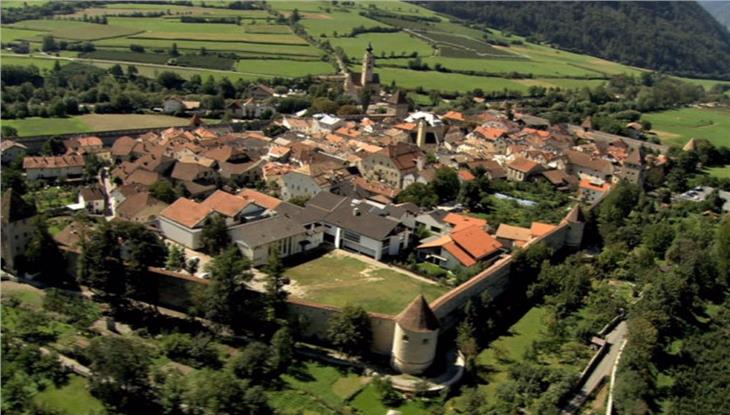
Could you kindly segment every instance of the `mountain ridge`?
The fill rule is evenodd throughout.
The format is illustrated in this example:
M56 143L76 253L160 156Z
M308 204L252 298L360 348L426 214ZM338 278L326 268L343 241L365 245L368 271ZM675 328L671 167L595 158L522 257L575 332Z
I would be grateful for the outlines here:
M418 5L464 20L524 36L529 40L548 43L565 50L588 54L630 65L662 71L682 76L707 77L730 79L730 32L699 4L692 2L495 2L486 3L471 1L464 2L422 1Z

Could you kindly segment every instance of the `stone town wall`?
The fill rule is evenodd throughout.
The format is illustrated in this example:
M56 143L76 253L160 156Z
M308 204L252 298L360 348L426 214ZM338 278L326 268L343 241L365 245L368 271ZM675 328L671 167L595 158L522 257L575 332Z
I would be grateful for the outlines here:
M466 304L470 298L476 297L486 290L495 298L505 293L509 281L512 256L505 256L471 279L441 296L430 305L443 327L449 327L458 322L459 312ZM160 305L181 310L185 310L190 304L195 291L209 282L183 274L150 267L150 276L158 279L158 300ZM307 338L317 341L326 341L327 331L330 319L341 310L336 307L315 303L295 298L288 298L288 310L293 315L303 317L304 322L303 335ZM373 337L372 351L376 353L390 355L395 331L395 316L373 313L369 313ZM544 242L555 251L564 247L573 227L581 226L564 221L555 228L546 234L529 242L526 246ZM74 256L69 261L69 270L75 274L75 254L70 252ZM590 207L592 211L603 198Z
M512 261L512 255L500 259L489 267L466 282L439 297L430 305L436 315L440 320L443 327L448 327L456 323L458 316L458 311L465 306L469 299L480 296L484 291L488 291L494 299L504 293L509 281ZM564 222L546 234L529 242L526 247L542 242L546 243L549 247L556 251L562 248L565 244L565 239L570 229L570 224Z
M304 318L303 336L307 338L318 341L326 341L329 322L334 315L340 312L339 308L311 302L294 298L289 298L288 305L289 312L296 316ZM373 334L372 351L379 354L390 355L395 324L394 317L387 315L375 313L369 313L371 324L371 329Z

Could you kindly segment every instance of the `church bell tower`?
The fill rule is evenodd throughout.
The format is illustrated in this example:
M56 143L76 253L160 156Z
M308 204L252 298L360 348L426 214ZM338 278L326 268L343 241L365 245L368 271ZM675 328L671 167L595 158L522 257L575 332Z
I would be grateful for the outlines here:
M364 87L371 84L373 82L374 74L374 58L372 45L369 43L368 47L363 57L361 79L361 85Z

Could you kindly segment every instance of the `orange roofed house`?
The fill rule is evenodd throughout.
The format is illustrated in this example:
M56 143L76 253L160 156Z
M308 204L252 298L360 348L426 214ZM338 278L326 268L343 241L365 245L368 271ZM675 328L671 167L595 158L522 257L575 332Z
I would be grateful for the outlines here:
M83 175L85 164L85 160L83 156L76 154L70 154L72 155L45 157L25 157L23 160L23 167L29 180L42 179L51 179L77 177Z
M542 167L539 163L523 158L518 158L507 165L507 177L509 180L521 182L527 180L531 176L536 174L542 171Z
M216 214L224 218L230 233L233 228L247 222L261 218L274 207L278 206L279 200L252 190L248 189L236 195L217 190L200 203L186 198L180 198L159 213L158 226L165 237L181 244L191 249L197 249L201 247L202 230L207 219Z
M611 186L609 183L603 181L593 180L589 178L584 178L580 180L578 196L581 201L591 204L601 198L604 194L610 190Z
M449 233L424 239L416 249L419 260L434 263L444 268L453 270L458 267L471 267L480 262L489 263L495 260L504 249L500 242L485 231L486 221L482 219L474 218L458 214L449 213L442 220L453 226Z

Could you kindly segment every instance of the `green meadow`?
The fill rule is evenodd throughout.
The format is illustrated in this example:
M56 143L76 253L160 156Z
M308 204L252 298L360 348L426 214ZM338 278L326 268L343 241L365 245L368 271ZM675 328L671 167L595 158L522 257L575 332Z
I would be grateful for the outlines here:
M139 28L97 24L67 20L29 20L25 21L21 21L8 26L11 28L22 29L27 29L46 32L48 34L60 39L78 40L83 41L126 36L141 32Z
M334 38L328 39L333 47L341 47L348 56L354 60L361 61L363 55L369 44L372 44L376 58L376 63L378 57L389 56L394 53L396 56L405 55L409 55L414 52L421 56L427 57L434 53L433 48L427 43L413 35L410 35L404 32L398 32L394 33L370 33L348 38ZM389 64L392 60L382 60L381 63Z
M730 146L730 108L698 108L692 107L654 113L645 114L642 118L652 122L652 131L657 134L664 144L682 146L691 138L700 138L709 140L716 145L725 146Z
M184 126L190 124L188 119L162 115L130 114L86 114L62 118L44 118L32 117L14 120L2 120L2 125L10 126L17 129L20 137L27 136L78 133L140 128L153 128L173 126Z

